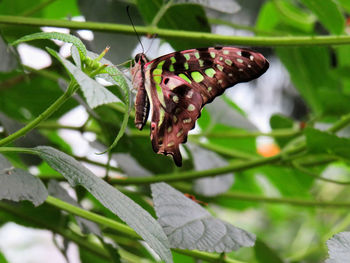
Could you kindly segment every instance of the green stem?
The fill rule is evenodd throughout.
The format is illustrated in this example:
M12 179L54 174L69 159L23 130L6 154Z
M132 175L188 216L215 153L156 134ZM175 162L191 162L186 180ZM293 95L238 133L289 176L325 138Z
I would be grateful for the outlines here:
M55 233L60 235L68 240L72 241L81 247L100 257L105 259L110 260L110 257L108 252L97 244L90 241L86 238L79 235L69 230L56 226L51 225L44 221L34 217L22 213L20 209L18 209L14 206L11 205L4 202L0 202L0 208L5 211L21 219L25 219L26 221L39 226L47 229ZM129 262L133 262L135 263L140 262L151 263L146 259L140 258L122 249L117 250L123 258Z
M172 182L179 181L196 179L205 177L214 176L227 173L240 171L260 166L277 162L281 159L281 155L277 155L272 157L266 158L258 158L254 160L250 161L246 161L241 163L230 164L226 166L217 168L199 171L187 171L179 173L169 174L160 174L156 176L152 177L132 177L120 179L112 179L109 181L113 184L119 185L140 184L149 184L159 182Z
M332 133L335 133L344 128L348 125L350 124L350 114L346 114L348 115L343 115L339 121L338 121L329 128L328 131Z
M97 214L90 212L78 207L72 205L54 197L48 196L46 203L75 215L79 216L94 222L108 227L118 232L123 233L134 238L141 239L141 237L131 228L123 224L117 222L113 220ZM209 262L216 262L220 256L203 252L196 251L180 250L176 250L176 252L198 258L202 259ZM226 258L221 262L228 263L243 263L245 262L237 261L232 259Z
M116 221L97 214L88 211L78 207L70 204L52 196L48 196L47 200L46 198L46 203L47 203L62 210L69 212L72 214L79 216L97 223L111 228L119 232L127 235L134 238L141 239L141 237L129 227Z
M64 102L70 98L75 88L76 83L71 81L70 85L65 93L61 96L52 104L41 114L25 126L19 130L8 136L0 140L0 146L3 146L8 144L23 136L36 127L41 122L46 119L58 109Z
M30 148L16 147L0 147L0 152L7 153L7 152L18 153L23 153L37 155L37 152L34 150Z
M287 198L279 198L259 196L249 195L251 194L237 193L228 192L219 196L219 197L239 200L240 201L250 201L266 203L273 204L271 203L278 204L286 204L298 206L311 207L334 208L349 208L350 206L350 202L332 202L318 201L301 199Z
M272 37L263 37L229 36L207 33L187 31L162 29L154 27L136 26L135 28L138 33L143 35L156 34L161 38L188 40L199 40L204 43L211 44L222 43L220 44L261 46L266 46L270 47L275 46L304 46L327 45L343 45L350 44L350 35L312 36L294 36ZM73 29L85 29L104 32L116 32L134 35L134 30L132 26L127 25L106 23L88 22L81 22L62 20L35 18L31 18L15 16L0 16L0 24L26 26L44 26L61 27Z
M247 159L249 160L259 158L258 156L244 152L245 151L240 151L232 148L228 149L228 148L217 145L210 143L204 143L197 139L190 136L189 139L192 142L204 148L229 157L234 158Z

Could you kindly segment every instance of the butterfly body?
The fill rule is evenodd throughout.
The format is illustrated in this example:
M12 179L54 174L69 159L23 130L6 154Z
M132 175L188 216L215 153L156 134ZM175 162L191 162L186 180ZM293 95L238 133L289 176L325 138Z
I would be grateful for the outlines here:
M211 48L192 49L171 53L149 61L143 53L135 56L135 64L131 70L133 86L137 91L135 106L136 113L135 122L136 127L141 130L146 123L150 107L152 109L151 128L151 140L153 149L157 154L172 155L176 165L181 166L182 160L179 148L180 144L186 142L188 132L193 129L204 105L211 102L217 96L221 95L226 89L238 83L252 80L263 74L268 69L269 64L262 54L246 49L230 47L209 47Z

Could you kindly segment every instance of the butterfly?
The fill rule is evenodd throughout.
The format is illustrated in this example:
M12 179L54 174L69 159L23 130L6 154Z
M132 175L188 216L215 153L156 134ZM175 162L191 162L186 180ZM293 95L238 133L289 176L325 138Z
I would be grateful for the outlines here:
M171 155L177 167L182 165L182 158L179 147L181 143L186 143L189 130L194 128L196 120L200 117L203 106L208 103L212 102L214 98L222 94L226 89L238 83L250 81L262 75L269 68L269 63L263 55L252 50L224 46L226 47L213 47L185 50L171 53L149 61L143 52L136 55L131 69L132 81L133 86L137 91L135 103L135 126L141 131L147 121L150 110L152 110L150 136L154 152L165 155Z

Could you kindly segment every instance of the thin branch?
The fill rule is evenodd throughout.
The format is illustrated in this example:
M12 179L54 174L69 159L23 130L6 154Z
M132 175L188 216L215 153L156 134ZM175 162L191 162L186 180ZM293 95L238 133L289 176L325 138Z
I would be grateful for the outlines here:
M126 225L120 223L108 218L94 213L72 205L54 197L48 196L46 203L75 215L79 216L94 222L105 226L136 239L142 239L133 229ZM202 259L209 262L218 262L218 259L220 256L208 253L198 251L180 250L177 249L176 252L198 258ZM224 258L221 262L226 263L245 263L240 261L239 261L228 258Z
M199 32L163 29L147 26L136 26L135 29L139 34L148 35L152 35L156 34L160 37L170 39L193 40L201 40L203 43L212 44L249 45L250 46L265 46L269 47L278 46L302 46L331 45L343 45L350 44L350 35L311 36L293 36L271 37L265 37L229 36ZM0 16L0 24L26 26L45 26L60 27L74 29L85 29L104 32L112 32L133 35L134 33L132 26L128 25L107 23L87 22L81 22L53 19L31 18L16 16Z

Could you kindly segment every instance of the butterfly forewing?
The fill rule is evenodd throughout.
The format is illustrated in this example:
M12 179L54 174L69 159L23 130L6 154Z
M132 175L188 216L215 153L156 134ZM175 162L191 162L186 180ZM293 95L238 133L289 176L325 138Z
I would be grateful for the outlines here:
M213 48L194 49L171 53L144 64L140 63L139 75L142 80L137 79L134 83L138 90L136 105L136 113L135 124L139 123L145 118L144 114L147 109L147 95L152 109L151 128L151 138L153 149L156 153L172 155L176 165L181 166L182 160L179 148L180 144L186 142L188 132L193 129L202 109L205 104L210 102L217 96L223 93L225 89L241 82L249 81L258 77L266 71L269 65L268 61L259 53L250 50L230 47L217 47ZM144 99L145 90L147 94Z

